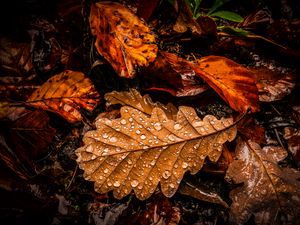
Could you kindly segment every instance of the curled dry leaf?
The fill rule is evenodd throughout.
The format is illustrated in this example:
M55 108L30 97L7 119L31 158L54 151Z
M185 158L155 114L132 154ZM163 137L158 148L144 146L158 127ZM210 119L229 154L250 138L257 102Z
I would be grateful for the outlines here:
M255 214L255 218L259 225L262 220L266 224L275 224L281 219L285 219L287 224L293 224L299 221L300 199L300 182L296 179L300 179L300 172L290 168L282 168L276 164L287 156L286 151L280 147L269 146L262 149L258 144L250 140L246 141L239 139L236 151L236 155L237 159L230 165L226 175L226 179L234 181L234 183L243 183L244 185L231 191L230 196L233 202L230 208L230 217L232 224L243 224L249 219L252 214Z
M27 103L28 105L46 110L52 111L60 115L68 121L72 123L82 120L82 117L79 111L81 106L87 110L91 111L95 108L99 101L99 95L91 82L83 73L68 70L63 72L52 77L48 80L28 98Z
M150 116L138 110L128 106L121 107L121 118L113 120L105 119L97 119L96 124L97 130L93 131L87 132L83 139L85 144L84 146L76 150L78 164L84 171L84 175L85 179L95 182L95 190L100 193L104 193L113 190L115 198L121 198L127 195L133 190L138 198L142 200L148 198L155 190L160 181L162 193L168 197L172 196L176 191L185 172L190 171L193 175L200 170L207 156L211 161L216 162L221 155L223 142L234 140L236 133L236 127L233 123L232 118L217 120L214 116L208 115L202 120L198 118L196 113L193 108L180 106L175 120L168 119L164 111L160 107L155 107Z
M137 66L147 66L155 60L158 49L154 35L148 26L132 12L129 9L118 3L110 2L101 2L91 6L90 23L91 31L94 36L96 36L96 40L95 45L97 50L112 66L117 73L122 77L133 78L136 74Z
M184 65L188 68L192 68L196 76L200 76L204 80L230 105L230 107L237 111L245 113L250 108L252 112L256 112L259 110L258 105L258 91L255 83L255 79L254 75L251 71L235 62L227 58L218 56L207 56L202 58L195 63L193 63L179 57L174 57L174 55L166 52L162 54L168 59L168 61L174 65L181 65L184 69Z
M175 118L177 113L177 109L174 105L170 103L166 106L158 102L154 103L153 102L151 98L147 95L141 96L141 94L135 89L131 89L127 92L120 92L114 91L106 94L105 97L106 101L107 101L106 105L108 106L118 104L120 104L124 106L129 106L138 110L146 114L151 115L152 112L155 107L158 107L164 111L166 115L169 119Z
M265 102L270 102L278 100L280 100L284 97L291 93L295 86L295 77L294 75L290 73L282 74L275 71L268 70L268 69L261 68L255 70L256 72L257 85L259 93L259 100Z

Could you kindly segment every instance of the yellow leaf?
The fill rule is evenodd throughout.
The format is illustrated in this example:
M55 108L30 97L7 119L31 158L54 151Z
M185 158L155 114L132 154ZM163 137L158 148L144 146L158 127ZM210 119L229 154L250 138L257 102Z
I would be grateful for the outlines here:
M91 82L83 73L68 70L63 72L52 77L43 84L40 88L33 92L31 96L27 99L27 104L34 107L55 112L63 117L71 123L83 120L79 111L80 107L82 107L90 111L91 111L95 108L99 101L99 95Z
M90 21L91 32L96 38L95 46L97 50L112 66L117 73L122 77L133 78L136 74L136 70L138 66L148 66L150 62L154 61L156 57L158 49L157 45L155 43L155 37L148 26L132 12L129 9L118 3L112 2L101 2L91 6Z
M121 198L127 195L133 190L138 198L142 200L148 198L155 190L160 182L162 192L165 196L170 197L176 192L185 172L189 171L193 174L197 173L203 165L205 158L208 157L211 161L216 162L221 155L223 142L234 140L236 133L236 127L233 123L232 118L218 120L214 116L208 115L202 120L198 117L194 109L189 107L181 106L178 111L176 119L168 119L164 111L160 107L156 107L151 111L151 116L129 106L125 106L121 108L121 118L112 120L101 118L96 120L96 130L87 132L83 138L85 145L75 151L78 157L77 161L81 169L83 169L85 179L95 182L95 190L100 193L105 193L112 190L116 198Z

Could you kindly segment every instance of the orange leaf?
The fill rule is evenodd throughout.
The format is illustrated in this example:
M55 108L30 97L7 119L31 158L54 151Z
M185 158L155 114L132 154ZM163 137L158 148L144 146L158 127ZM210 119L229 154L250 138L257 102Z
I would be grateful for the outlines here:
M95 46L97 50L112 66L117 73L122 77L133 78L136 74L136 70L138 66L148 66L150 62L154 61L156 57L158 48L155 42L155 37L148 26L131 11L119 3L107 2L101 2L91 6L90 21L91 32L96 38Z
M249 109L253 112L257 112L259 110L258 105L258 91L255 83L255 79L254 75L251 71L235 62L227 58L218 56L206 56L197 61L196 66L194 68L196 73L200 76L231 106L234 110L244 113Z
M218 56L207 56L202 58L195 63L188 61L173 54L165 52L162 52L163 56L167 58L168 62L177 66L177 71L181 69L183 72L189 68L193 69L196 76L200 76L204 80L230 105L230 107L239 112L245 113L249 108L253 112L258 112L258 91L255 83L255 79L254 75L251 71L235 62L231 60L224 57Z
M72 123L82 120L81 115L79 111L80 107L82 107L90 111L91 111L95 108L99 101L99 95L91 82L83 73L68 70L63 72L52 77L47 81L28 98L27 104L34 107L55 112L63 117L67 120Z

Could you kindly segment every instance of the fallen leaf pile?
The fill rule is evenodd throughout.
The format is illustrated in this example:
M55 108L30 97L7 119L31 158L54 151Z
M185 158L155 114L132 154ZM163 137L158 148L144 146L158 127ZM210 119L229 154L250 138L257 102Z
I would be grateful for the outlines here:
M129 106L123 106L121 109L121 117L117 119L112 120L101 118L96 121L97 130L88 132L83 138L85 145L76 151L78 157L77 161L79 165L84 171L85 179L90 180L95 182L95 190L103 194L113 189L115 198L121 198L127 195L133 190L139 199L146 199L155 191L158 184L160 182L162 193L170 198L176 191L185 172L189 171L193 174L197 173L202 167L206 156L215 163L219 158L222 151L222 145L227 141L232 141L236 135L236 127L233 122L232 118L218 120L214 116L208 115L202 120L197 116L193 108L180 106L175 120L169 119L163 109L156 107L153 108L150 116L140 111Z

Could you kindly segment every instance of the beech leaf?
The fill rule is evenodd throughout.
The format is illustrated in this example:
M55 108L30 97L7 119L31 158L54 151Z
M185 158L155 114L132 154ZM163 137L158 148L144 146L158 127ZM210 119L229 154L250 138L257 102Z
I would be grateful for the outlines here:
M136 74L137 66L148 66L150 62L154 61L156 57L158 49L156 42L155 36L150 29L145 23L126 7L118 3L112 2L106 2L104 1L91 6L90 22L91 32L96 38L95 46L97 50L112 66L117 73L122 77L133 78Z
M236 155L237 159L230 165L226 175L226 179L234 181L234 183L243 183L244 185L231 191L230 196L233 202L230 208L230 219L233 224L244 224L254 213L257 224L277 224L284 216L287 224L295 224L292 222L299 222L300 198L300 182L296 179L300 179L300 172L290 168L282 168L276 164L287 156L286 151L280 147L270 146L262 148L256 143L250 140L246 141L239 139L236 151Z
M245 113L249 108L252 112L256 112L259 110L258 105L258 91L256 86L255 81L254 73L246 68L231 60L227 58L219 56L209 56L203 57L195 63L193 63L179 57L174 57L174 54L164 52L163 55L168 58L168 62L174 65L180 65L185 71L187 67L188 68L192 68L196 76L200 76L204 80L229 104L231 108L239 112Z
M222 152L222 145L227 141L232 141L236 135L236 127L233 122L232 118L218 120L214 116L208 115L202 120L198 117L194 109L189 107L181 106L178 111L176 119L168 119L164 111L160 107L155 107L152 111L151 116L129 106L123 106L120 111L121 117L117 119L111 120L104 118L100 118L96 120L96 130L87 132L83 139L85 145L76 150L78 164L84 171L84 175L85 179L95 182L95 190L100 193L105 193L112 190L115 198L121 198L127 195L133 190L138 198L142 200L148 198L156 189L160 181L162 193L169 198L176 192L185 172L189 171L193 174L197 173L203 165L205 158L208 157L211 161L216 162L219 158Z
M99 101L99 95L91 82L83 73L67 70L63 72L52 77L43 84L40 88L33 92L31 96L27 99L27 104L34 107L46 110L52 111L60 115L68 121L72 123L82 120L82 117L79 111L81 106L87 110L91 111L95 108Z

